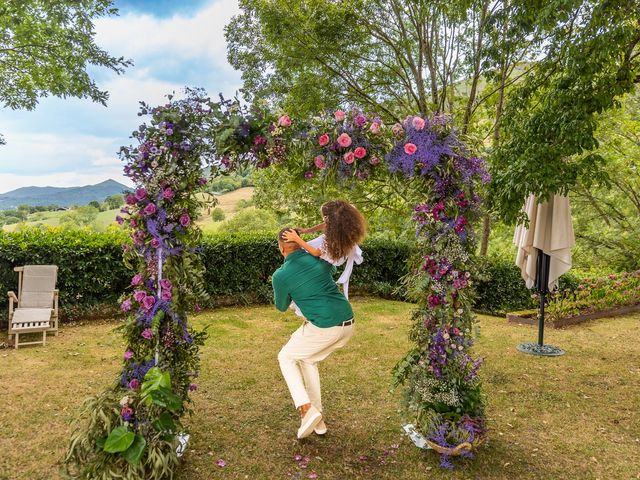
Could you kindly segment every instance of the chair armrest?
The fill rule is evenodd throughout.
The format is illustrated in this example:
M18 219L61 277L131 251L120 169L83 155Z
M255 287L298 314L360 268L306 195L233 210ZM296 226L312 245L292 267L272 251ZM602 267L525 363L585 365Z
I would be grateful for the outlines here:
M9 291L8 293L8 297L10 302L13 303L13 301L18 302L18 299L16 295L13 291Z

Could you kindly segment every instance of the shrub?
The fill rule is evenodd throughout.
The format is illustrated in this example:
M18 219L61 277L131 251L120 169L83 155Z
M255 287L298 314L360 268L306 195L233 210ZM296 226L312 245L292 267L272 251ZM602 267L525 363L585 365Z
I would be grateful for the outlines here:
M527 309L535 306L531 293L527 288L519 270L513 259L494 256L479 257L478 262L479 273L476 288L476 299L474 307L477 311L494 315L504 315L508 312Z
M225 214L223 210L219 207L215 207L217 208L214 208L211 214L212 221L215 222L223 221L225 218Z
M65 318L73 318L101 305L109 305L115 308L117 299L129 283L130 272L122 261L122 245L127 239L122 231L111 229L103 233L95 233L85 230L72 230L49 227L45 229L29 228L11 233L0 233L0 307L3 319L6 318L7 306L6 292L10 290L17 291L18 276L13 267L28 264L54 264L58 266L58 287L60 291L60 302L61 316Z

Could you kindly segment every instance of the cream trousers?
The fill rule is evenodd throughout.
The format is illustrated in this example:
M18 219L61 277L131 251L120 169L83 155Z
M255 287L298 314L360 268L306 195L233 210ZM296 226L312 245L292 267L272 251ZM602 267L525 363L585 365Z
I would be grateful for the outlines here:
M346 345L352 336L354 325L320 328L309 322L306 322L292 334L290 339L281 350L278 355L278 359L283 376L291 394L296 408L309 403L313 404L322 413L321 393L319 373L317 364L329 356L333 351Z

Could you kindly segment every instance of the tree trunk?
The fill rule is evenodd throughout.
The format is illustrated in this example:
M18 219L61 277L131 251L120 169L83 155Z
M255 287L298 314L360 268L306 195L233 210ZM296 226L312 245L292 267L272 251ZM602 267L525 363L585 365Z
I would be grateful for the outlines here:
M491 219L489 213L485 213L483 217L483 228L481 242L480 252L480 256L487 256L488 252L489 240L491 229Z

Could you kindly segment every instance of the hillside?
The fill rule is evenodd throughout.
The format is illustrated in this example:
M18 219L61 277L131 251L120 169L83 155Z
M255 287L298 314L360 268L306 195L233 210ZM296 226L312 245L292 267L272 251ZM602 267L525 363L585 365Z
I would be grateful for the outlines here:
M106 198L112 195L120 194L129 188L124 185L112 179L93 185L89 185L78 187L70 187L66 188L58 187L23 187L0 195L0 210L16 208L20 205L40 206L53 204L61 206L85 205L92 201L102 202Z

